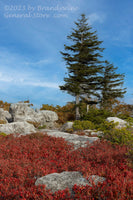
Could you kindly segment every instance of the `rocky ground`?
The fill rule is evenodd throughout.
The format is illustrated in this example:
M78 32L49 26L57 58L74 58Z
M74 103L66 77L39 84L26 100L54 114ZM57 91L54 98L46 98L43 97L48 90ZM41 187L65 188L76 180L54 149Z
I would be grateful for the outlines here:
M54 137L58 137L56 138L60 137L64 139L64 140L73 144L74 144L74 148L76 149L80 147L85 147L87 144L88 141L90 144L99 139L98 137L94 137L82 136L75 134L71 134L66 132L62 132L57 130L43 129L42 128L41 132L48 135Z

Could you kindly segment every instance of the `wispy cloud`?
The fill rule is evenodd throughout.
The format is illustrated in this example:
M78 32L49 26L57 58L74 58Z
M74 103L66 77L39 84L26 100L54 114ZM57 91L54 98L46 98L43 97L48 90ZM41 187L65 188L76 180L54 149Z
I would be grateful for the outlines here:
M30 62L26 62L23 64L30 66L28 65L33 66L38 66L51 63L53 62L52 59L53 58L49 59L42 59L34 62L30 61L32 62L28 61Z
M10 77L10 75L3 75L1 72L0 74L0 82L10 83L8 84L12 85L10 84L14 85L14 84L18 85L18 84L22 86L26 86L24 85L37 87L48 88L59 89L59 85L57 83L51 82L45 82L33 79L31 80L26 77L26 79L23 75L23 77L18 79L18 77L17 79L18 75L19 75L21 74L17 74L17 78L16 76L12 77L14 76ZM1 87L0 89L1 91Z
M48 88L59 89L59 85L56 83L50 82L46 82L32 81L23 81L23 85L28 85L38 87Z
M8 82L6 83L10 82L14 81L12 80L14 79L8 76L6 76L1 73L0 74L0 82Z
M90 13L92 14L88 15L88 21L91 25L92 24L96 22L103 23L105 20L106 19L105 14L101 13L103 14L94 13Z
M11 84L16 84L16 85L20 84L21 86L23 85L27 85L36 87L51 88L57 89L58 87L58 83L53 81L53 82L50 80L55 80L55 73L52 74L48 77L45 76L45 64L47 64L51 62L51 60L46 59L35 61L36 62L30 61L25 61L27 60L26 58L14 53L13 53L6 50L4 52L0 51L1 52L0 59L1 59L0 66L0 82L5 82ZM42 71L38 71L38 66L42 66L42 64L44 68L43 71L44 76L42 76ZM33 66L36 66L36 68L34 67L33 69Z
M119 31L115 34L116 35L112 37L112 40L116 43L114 44L118 46L133 47L132 31L132 28L128 26L129 27L124 27L124 26L119 29L121 30L117 30Z

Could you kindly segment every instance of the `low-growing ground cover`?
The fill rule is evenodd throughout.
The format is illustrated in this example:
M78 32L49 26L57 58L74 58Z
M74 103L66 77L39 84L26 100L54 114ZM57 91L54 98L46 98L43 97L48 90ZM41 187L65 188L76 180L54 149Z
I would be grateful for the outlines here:
M0 200L53 200L55 199L60 200L71 199L110 200L133 200L133 173L132 168L129 167L127 157L128 147L124 146L114 145L106 141L96 142L91 146L89 145L85 148L74 150L73 145L67 143L61 138L55 138L38 133L15 138L11 135L7 136L0 136ZM98 175L106 178L105 182L96 186L85 186L80 187L75 185L73 189L76 195L71 197L67 189L53 194L45 189L45 186L35 186L35 182L37 178L55 172L59 173L64 171L81 171L85 177L89 178L90 175Z

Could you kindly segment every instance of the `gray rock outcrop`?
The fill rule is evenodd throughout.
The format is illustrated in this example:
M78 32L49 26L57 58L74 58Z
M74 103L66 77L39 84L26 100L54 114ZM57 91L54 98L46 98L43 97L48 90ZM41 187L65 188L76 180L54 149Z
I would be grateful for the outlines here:
M17 103L15 104L11 104L10 108L10 112L12 116L12 121L15 122L21 122L26 121L32 123L32 122L34 123L38 123L40 127L45 125L50 128L54 126L54 122L58 120L58 117L56 113L52 111L42 110L43 111L37 110L36 111L30 107L28 103Z
M17 133L23 135L32 133L36 132L35 127L33 125L26 122L15 122L11 123L5 124L0 124L0 132L3 132L7 134L13 134Z
M64 140L73 144L74 144L74 148L76 149L80 147L85 147L87 146L87 142L91 143L90 144L100 139L98 137L94 137L82 136L75 134L71 134L67 133L54 130L45 130L44 134L48 133L46 134L50 136L57 137L57 138L59 137L64 138Z
M116 125L116 128L122 128L127 126L128 124L126 121L121 119L117 117L109 117L106 119L109 123L110 122L118 123L118 125Z
M68 129L72 129L73 127L73 122L66 122L65 125L64 123L60 129L60 131L67 132Z
M89 183L92 184L94 183L96 185L99 183L103 183L106 179L106 178L98 176L99 175L91 175L88 179Z
M53 193L59 190L65 190L63 189L68 188L71 193L73 193L72 189L75 184L79 186L84 186L88 185L92 186L92 182L93 180L95 185L96 183L96 186L99 182L103 183L103 181L107 180L104 177L100 177L95 175L90 176L88 180L87 179L83 177L81 172L75 171L71 172L65 171L66 172L59 173L55 173L49 174L43 177L38 178L35 183L36 186L41 185L46 185L46 189L50 189Z
M30 108L28 103L14 103L16 104L11 104L10 107L9 111L12 116L12 121L15 122L30 121L34 121L35 117L35 113L34 109Z
M54 122L58 120L58 114L57 116L56 112L47 110L42 110L40 111L35 113L35 120L40 123L40 126L47 125L47 127L53 128L52 127L54 126Z
M9 120L10 122L12 117L11 114L9 112L4 110L5 109L0 108L0 121L3 121L3 123L8 123Z
M35 185L46 185L46 189L50 189L53 193L59 190L64 190L65 188L69 188L69 189L72 193L72 186L73 188L74 184L81 185L81 186L84 185L84 186L90 183L86 180L88 179L83 178L82 174L79 172L78 171L68 172L64 171L66 172L59 173L55 173L49 174L43 177L37 179L35 183Z

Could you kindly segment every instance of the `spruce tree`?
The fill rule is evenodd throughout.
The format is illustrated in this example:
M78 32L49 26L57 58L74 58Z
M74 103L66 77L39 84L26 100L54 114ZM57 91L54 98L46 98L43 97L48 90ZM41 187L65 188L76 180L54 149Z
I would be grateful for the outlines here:
M101 103L101 107L109 110L110 108L111 110L111 101L116 99L119 98L123 98L125 93L126 93L126 88L122 88L124 81L124 74L120 74L116 73L116 71L118 68L119 67L114 67L114 65L110 63L106 60L105 62L105 66L103 72L103 76L101 84L102 86L102 90L101 95L102 93Z
M62 86L60 86L60 89L67 92L72 95L76 98L76 119L80 119L79 107L78 107L80 99L80 96L87 96L87 98L91 98L91 96L96 96L98 95L99 83L99 76L102 70L102 65L101 56L102 58L101 52L105 49L100 47L102 41L99 41L98 38L96 31L92 31L92 27L87 23L87 19L88 20L84 14L82 14L80 19L78 19L76 23L75 21L76 28L74 29L73 27L71 34L67 36L67 39L71 41L72 45L68 46L64 44L65 52L61 52L66 63L68 71L68 77L64 77L65 84Z

